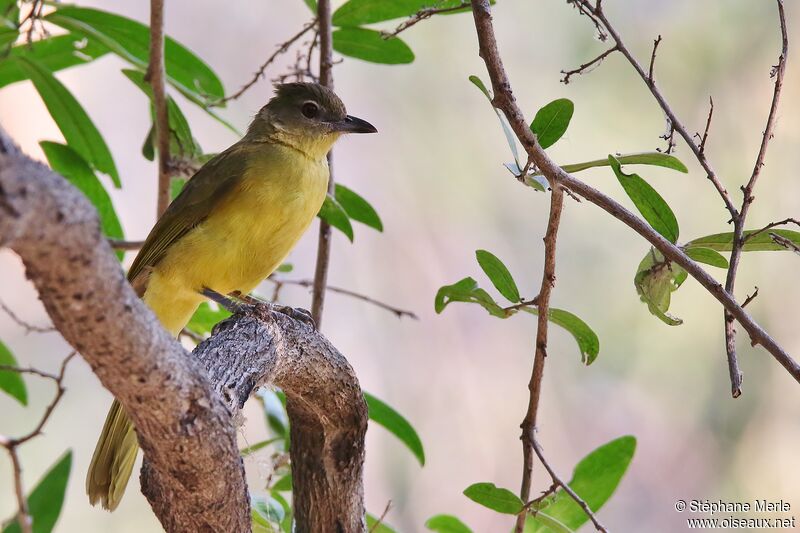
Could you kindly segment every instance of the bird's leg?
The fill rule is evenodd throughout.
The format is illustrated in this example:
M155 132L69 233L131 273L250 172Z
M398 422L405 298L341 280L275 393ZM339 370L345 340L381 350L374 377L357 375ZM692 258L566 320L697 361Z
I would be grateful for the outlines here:
M235 313L246 310L243 306L246 302L244 302L235 297L231 298L206 287L200 291L202 295L213 301L231 313Z
M262 300L252 295L243 293L237 290L229 294L232 299L240 301L248 305L263 305L268 307L270 311L277 312L309 325L316 330L316 325L311 314L308 310L301 308L296 308Z

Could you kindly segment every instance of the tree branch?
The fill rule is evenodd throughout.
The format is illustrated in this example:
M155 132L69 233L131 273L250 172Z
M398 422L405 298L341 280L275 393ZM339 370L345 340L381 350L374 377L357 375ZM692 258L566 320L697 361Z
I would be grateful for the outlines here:
M540 290L536 299L538 311L537 329L534 362L529 385L529 402L526 414L521 424L521 438L523 449L523 467L520 498L524 503L530 499L531 482L533 466L533 455L538 411L547 350L550 300L552 290L555 285L556 251L557 237L563 205L563 192L560 186L551 182L550 210L547 229L544 239L545 250L544 266ZM522 533L525 525L526 509L517 516L515 532Z
M320 219L317 255L312 293L312 315L317 327L321 327L330 257L331 239L331 226L324 220ZM330 0L318 0L317 9L320 54L319 63L319 83L324 86L333 89L332 29ZM329 152L328 157L329 174L328 193L333 196L335 188L333 160L333 152Z
M145 493L166 531L250 531L250 504L232 416L253 388L270 380L286 391L291 426L296 530L302 533L314 531L363 531L363 492L361 476L366 410L355 376L343 357L319 334L282 315L267 317L255 311L222 324L214 336L197 347L194 360L162 327L126 281L118 263L100 229L96 213L84 196L59 176L24 155L0 129L0 245L18 253L55 327L89 364L102 383L120 401L134 423L146 460L143 476Z
M638 233L670 260L681 266L729 311L748 333L753 344L761 344L800 383L800 365L759 325L747 314L730 294L677 246L665 239L643 220L609 197L566 172L553 162L537 142L513 96L510 83L502 63L492 25L490 8L487 0L472 0L480 53L486 65L494 92L494 105L503 112L517 137L528 154L547 178L568 188L573 192L600 207Z
M561 73L565 75L560 81L566 85L570 82L570 77L574 75L581 75L590 71L591 67L598 65L608 56L619 49L615 46L610 48L592 60L587 62L572 70L566 71L562 70Z
M766 125L759 150L750 179L742 189L743 193L743 199L738 215L734 219L734 234L732 247L726 279L725 288L729 294L734 294L735 283L742 251L745 242L744 235L745 225L750 206L754 200L753 193L757 181L763 167L768 147L773 135L775 126L788 53L788 35L786 25L783 1L777 0L782 47L777 66L773 70L772 74L775 78L774 91ZM738 366L736 351L736 333L733 316L727 310L724 315L726 345L733 398L738 397L741 393L742 374Z
M164 0L151 0L150 27L150 57L145 80L149 82L152 88L155 117L154 125L158 158L157 218L167 209L170 202L170 135L165 80L164 47Z
M381 33L383 39L389 39L398 35L416 24L437 14L450 13L465 9L470 7L469 1L462 1L460 4L448 7L429 7L421 9L401 23L391 32L385 31Z

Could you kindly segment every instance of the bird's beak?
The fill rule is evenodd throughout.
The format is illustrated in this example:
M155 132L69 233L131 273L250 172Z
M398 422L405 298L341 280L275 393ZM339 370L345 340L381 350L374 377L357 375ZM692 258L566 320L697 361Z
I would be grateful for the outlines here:
M344 133L376 133L377 129L370 123L362 119L353 116L347 115L344 120L332 123L333 131Z

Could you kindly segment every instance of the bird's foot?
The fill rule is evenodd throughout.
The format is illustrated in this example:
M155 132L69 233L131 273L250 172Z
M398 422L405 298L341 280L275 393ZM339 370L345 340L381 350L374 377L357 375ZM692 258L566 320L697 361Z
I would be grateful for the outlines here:
M241 312L245 312L254 307L262 306L267 308L271 312L277 312L308 325L315 329L317 328L311 314L308 310L300 308L295 308L266 301L249 294L245 294L239 291L234 291L226 296L207 288L202 291L203 295L214 301L232 313Z
M213 301L231 313L235 313L244 311L248 308L246 307L254 305L239 298L236 293L232 293L226 296L211 289L206 287L201 290L201 294Z
M310 326L316 330L316 324L311 314L308 310L301 308L297 308L271 303L269 305L272 311L274 311L283 314Z

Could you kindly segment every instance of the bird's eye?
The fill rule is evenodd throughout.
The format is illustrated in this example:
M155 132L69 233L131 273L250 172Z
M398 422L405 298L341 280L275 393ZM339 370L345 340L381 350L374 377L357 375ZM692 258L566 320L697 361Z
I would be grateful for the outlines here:
M312 119L317 117L319 113L319 108L316 103L310 102L306 102L302 107L301 111L303 115L307 118Z

